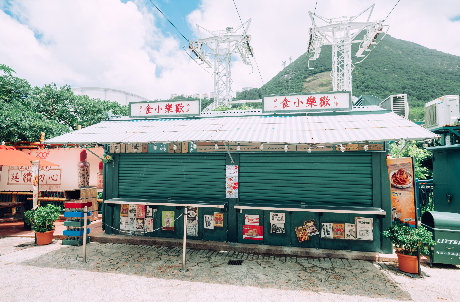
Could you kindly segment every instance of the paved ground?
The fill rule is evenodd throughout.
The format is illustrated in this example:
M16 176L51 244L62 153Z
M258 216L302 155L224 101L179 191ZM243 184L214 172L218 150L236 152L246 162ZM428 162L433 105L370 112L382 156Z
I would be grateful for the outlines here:
M457 285L460 278L460 266L423 266L422 271L431 277L413 278L399 272L395 264L352 260L322 258L316 259L288 257L278 257L229 252L220 252L204 250L189 250L187 254L187 272L181 272L182 249L174 247L145 246L91 243L87 249L87 264L76 258L81 255L82 247L62 246L58 240L48 246L35 246L33 238L21 237L0 237L0 301L49 301L69 299L88 300L137 301L308 301L460 301L457 295ZM242 265L228 265L228 260L243 260Z

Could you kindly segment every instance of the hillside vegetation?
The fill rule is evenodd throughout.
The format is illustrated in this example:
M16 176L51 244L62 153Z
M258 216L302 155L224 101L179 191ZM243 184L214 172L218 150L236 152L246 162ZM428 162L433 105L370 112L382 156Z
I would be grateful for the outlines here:
M356 64L352 75L353 95L358 97L364 94L371 94L383 99L393 94L407 94L410 108L409 118L415 121L422 121L424 117L424 104L440 96L452 94L460 95L460 57L427 48L414 43L397 39L387 35L361 64ZM249 90L237 94L237 99L260 99L263 95L305 92L322 92L332 90L332 80L330 76L332 61L332 53L331 46L324 46L318 59L309 63L314 69L308 69L308 58L306 52L282 70L262 87ZM355 49L352 54L356 53Z

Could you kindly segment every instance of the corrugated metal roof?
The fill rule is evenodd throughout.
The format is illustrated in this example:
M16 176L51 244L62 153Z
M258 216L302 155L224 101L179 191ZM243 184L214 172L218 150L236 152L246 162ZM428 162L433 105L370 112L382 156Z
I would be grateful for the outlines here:
M98 143L135 143L189 141L217 141L240 142L289 143L335 143L392 141L401 139L416 140L435 138L437 135L391 112L380 113L337 115L284 116L248 116L190 119L131 120L123 121L105 121L89 127L47 140L44 143L79 143L83 144Z

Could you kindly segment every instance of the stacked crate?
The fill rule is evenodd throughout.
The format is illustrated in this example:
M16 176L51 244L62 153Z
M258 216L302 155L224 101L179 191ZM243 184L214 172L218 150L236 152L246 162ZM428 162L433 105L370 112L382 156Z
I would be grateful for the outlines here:
M98 212L97 191L97 187L82 187L84 188L80 188L80 197L82 202L86 202L91 204L92 205L88 206L88 210L91 210L92 214L90 219L92 220L90 221L94 221L98 219Z
M63 235L67 237L62 241L62 245L83 245L84 223L84 211L85 205L88 209L87 218L87 225L91 224L91 214L90 210L92 206L92 202L84 201L80 198L80 190L74 190L72 191L65 191L65 198L66 196L64 217L66 218L64 225L67 229L63 231ZM90 234L90 229L87 227L87 234ZM87 236L87 243L90 243L90 238Z

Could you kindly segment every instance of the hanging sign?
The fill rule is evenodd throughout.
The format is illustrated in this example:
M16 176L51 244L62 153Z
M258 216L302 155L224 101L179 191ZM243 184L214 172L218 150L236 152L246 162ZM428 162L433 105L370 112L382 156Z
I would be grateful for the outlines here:
M238 165L226 165L226 198L238 198Z
M194 236L194 237L198 236L198 209L197 207L193 207L187 206L187 225L186 223L187 231L186 229L187 236Z
M279 96L268 96L263 98L263 112L305 112L330 111L336 111L351 110L352 104L350 92L329 92L327 93L301 94L297 95Z
M195 100L191 101L187 100L181 100L177 101L165 101L143 102L129 102L129 115L131 118L135 117L146 118L167 117L171 116L175 117L184 116L199 116L201 111L201 104L200 100Z
M387 159L388 168L390 180L392 205L392 219L393 221L397 219L408 223L415 228L415 211L414 192L413 171L412 158L407 157L405 158Z

